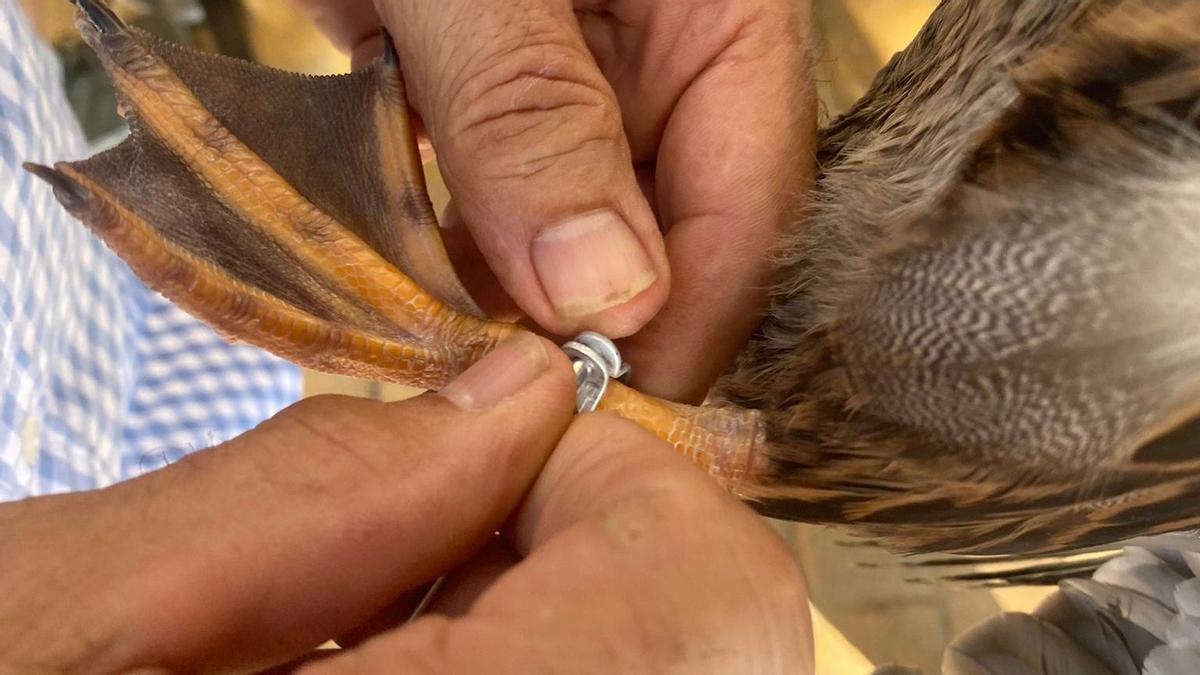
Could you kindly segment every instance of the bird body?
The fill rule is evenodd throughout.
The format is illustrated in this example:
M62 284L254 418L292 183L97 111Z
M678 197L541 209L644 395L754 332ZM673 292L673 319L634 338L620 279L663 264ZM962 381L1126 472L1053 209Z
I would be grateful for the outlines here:
M779 254L783 272L769 320L719 390L729 403L766 410L767 446L777 487L759 492L771 515L852 523L905 549L1005 553L1081 547L1143 533L1196 526L1200 423L1190 422L1200 411L1200 146L1200 8L1189 2L943 2L915 43L884 69L863 101L824 132L816 202Z
M898 550L1014 554L1061 550L1200 525L1200 457L1194 441L1200 431L1200 255L1200 7L1191 0L945 0L918 39L883 71L864 100L824 131L813 207L796 222L776 256L782 280L766 322L704 409L659 401L613 382L599 406L641 423L767 514L850 526ZM519 328L484 318L453 275L425 194L394 53L358 74L332 79L305 78L188 52L121 26L98 0L79 0L82 31L112 74L134 134L122 147L87 161L30 169L51 183L61 202L106 241L149 284L225 333L320 369L437 387ZM281 115L305 137L291 140L274 132ZM255 103L231 93L247 87L263 93Z

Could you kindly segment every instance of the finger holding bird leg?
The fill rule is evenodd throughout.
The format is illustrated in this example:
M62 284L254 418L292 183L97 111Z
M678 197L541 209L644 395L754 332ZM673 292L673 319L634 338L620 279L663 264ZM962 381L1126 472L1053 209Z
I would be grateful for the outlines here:
M74 0L80 9L78 27L101 59L115 85L132 134L120 147L84 161L28 169L52 185L60 201L122 257L146 283L231 338L249 342L315 369L436 389L520 328L484 318L453 269L428 198L395 49L384 33L384 55L368 68L341 77L317 78L288 74L167 44L120 22L100 0ZM755 417L728 409L703 410L668 404L615 384L606 394L601 407L633 418L730 485L746 478Z

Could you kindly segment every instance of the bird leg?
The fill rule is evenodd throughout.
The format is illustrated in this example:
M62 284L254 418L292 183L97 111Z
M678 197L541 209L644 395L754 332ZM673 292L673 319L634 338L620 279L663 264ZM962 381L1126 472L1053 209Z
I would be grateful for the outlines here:
M304 366L325 371L436 389L521 328L488 320L472 300L451 267L426 190L394 47L369 68L346 76L317 78L280 72L171 45L123 24L100 0L74 0L80 10L77 25L113 80L132 135L117 148L83 161L26 167L53 187L58 200L120 256L145 283L230 338L249 342ZM761 432L757 413L732 409L691 408L658 401L613 382L598 407L633 419L669 442L732 489L753 474Z

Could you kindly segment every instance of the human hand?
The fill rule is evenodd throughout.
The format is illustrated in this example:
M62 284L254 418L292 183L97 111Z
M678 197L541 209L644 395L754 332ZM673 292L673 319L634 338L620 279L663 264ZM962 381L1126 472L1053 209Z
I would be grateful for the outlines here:
M766 260L784 223L798 216L798 201L814 174L815 102L808 65L809 3L802 0L742 0L715 4L706 0L442 0L294 0L360 64L378 52L377 26L386 24L395 39L414 108L424 121L454 200L444 224L452 250L471 238L487 264L461 270L469 289L491 310L498 308L492 290L500 284L521 310L545 329L562 336L591 328L623 340L623 354L634 366L634 384L648 393L683 401L698 401L759 324L771 278ZM472 237L458 236L464 222Z
M780 542L755 516L664 445L627 421L603 415L580 416L570 427L573 377L564 357L547 343L525 336L503 345L442 392L395 405L335 397L304 401L242 437L108 490L0 504L0 672L109 672L159 668L183 671L255 669L293 660L332 636L378 632L373 640L313 667L313 671L448 672L610 671L807 672L811 658L806 597L798 571ZM448 578L426 616L399 629L390 622L413 606L412 591L445 574Z

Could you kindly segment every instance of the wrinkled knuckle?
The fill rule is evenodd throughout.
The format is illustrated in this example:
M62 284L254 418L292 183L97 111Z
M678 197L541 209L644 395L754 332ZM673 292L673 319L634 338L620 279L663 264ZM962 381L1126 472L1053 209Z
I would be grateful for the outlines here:
M373 407L373 402L368 402L352 397L326 394L305 398L289 406L276 415L273 420L276 424L297 425L333 430L358 427L362 425L366 408Z
M590 413L576 417L562 442L576 447L575 456L599 458L608 456L623 457L633 456L638 458L639 471L649 470L651 464L656 465L669 456L664 452L655 454L653 450L664 449L664 442L632 421L610 413Z
M712 483L679 458L669 445L634 422L610 413L594 413L579 416L573 423L563 441L571 445L575 470L597 484L626 486L625 495L641 501L661 514L681 517L700 509L711 509L714 505L711 496L721 494Z
M445 140L454 156L466 158L488 157L487 163L472 162L464 169L488 172L488 179L524 178L562 166L564 161L589 155L606 156L622 146L623 128L614 94L596 67L578 46L549 38L541 40L530 39L513 48L496 54L477 66L478 72L462 82L447 108L447 132Z
M570 425L559 443L558 453L566 453L570 456L569 470L565 478L571 483L593 482L597 484L607 484L613 471L619 471L628 466L628 451L635 443L630 437L636 431L626 428L625 421L601 414L585 414L577 417Z
M625 446L652 441L654 437L637 425L629 420L609 413L586 413L578 416L573 423L569 433L572 438L586 439L590 441L604 442Z
M260 445L304 443L304 461L318 462L322 461L339 462L345 465L347 460L356 460L368 470L377 472L384 463L376 451L377 440L387 436L387 422L397 422L401 427L410 426L397 421L398 414L389 412L382 402L335 395L323 395L302 400L290 406L262 425L257 433L236 439L242 442L252 442Z
M345 411L354 404L357 399L336 394L321 394L301 399L291 404L278 413L277 417L300 417L337 411Z

